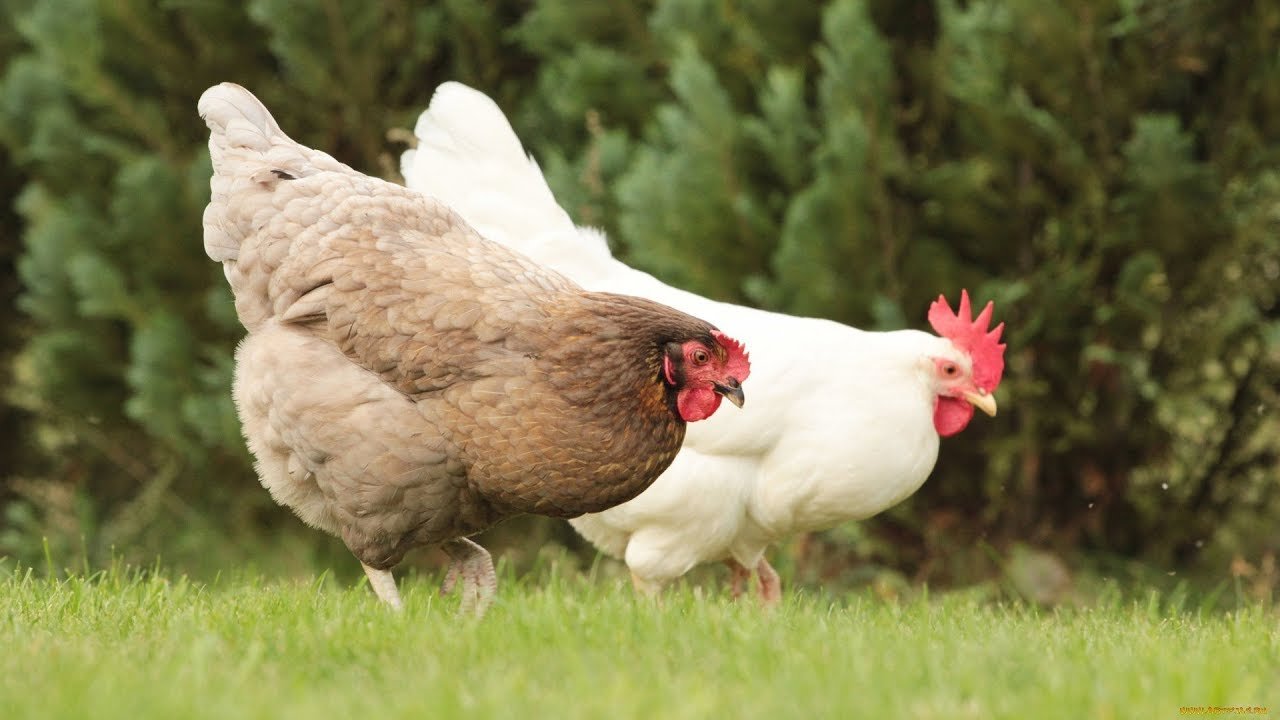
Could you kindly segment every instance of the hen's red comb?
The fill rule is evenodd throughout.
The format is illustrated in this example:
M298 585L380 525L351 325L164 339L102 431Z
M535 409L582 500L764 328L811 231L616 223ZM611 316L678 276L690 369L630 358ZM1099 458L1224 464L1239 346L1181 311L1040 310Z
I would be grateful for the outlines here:
M930 306L928 320L935 331L972 357L974 383L981 388L993 393L1000 382L1003 374L1005 344L999 342L1004 326L1003 322L988 333L993 310L993 302L989 302L976 319L972 318L971 305L967 290L963 290L957 313L953 311L943 294Z
M712 334L719 344L723 346L727 352L725 368L728 374L741 382L749 376L750 370L749 356L742 343L717 330L713 330Z

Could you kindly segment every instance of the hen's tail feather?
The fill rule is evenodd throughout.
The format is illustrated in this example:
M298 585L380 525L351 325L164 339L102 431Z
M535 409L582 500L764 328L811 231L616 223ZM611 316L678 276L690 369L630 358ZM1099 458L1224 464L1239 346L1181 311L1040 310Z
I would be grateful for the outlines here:
M212 260L221 262L234 261L239 256L241 243L254 229L253 217L270 201L270 190L278 181L307 176L321 170L349 169L326 154L297 144L283 132L266 107L247 89L232 83L222 83L205 91L198 102L198 111L210 129L209 151L214 171L210 182L211 200L204 213L204 240L206 252Z
M427 110L422 113L415 128L419 146L402 154L401 170L409 187L435 198L454 209L481 234L558 269L567 270L565 262L584 262L583 254L598 261L611 258L606 242L600 234L579 229L556 201L537 163L526 153L502 110L485 94L460 83L447 81L438 87Z
M270 150L273 139L277 137L288 139L265 106L251 93L240 85L224 82L205 91L198 102L198 111L211 130L211 153L220 154L229 148L238 148L264 153Z

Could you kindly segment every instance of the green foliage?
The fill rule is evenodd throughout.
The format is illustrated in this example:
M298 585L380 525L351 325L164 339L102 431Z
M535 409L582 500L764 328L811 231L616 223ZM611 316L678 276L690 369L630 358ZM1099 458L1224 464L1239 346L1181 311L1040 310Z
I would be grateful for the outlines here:
M398 143L387 134L410 127L437 82L454 78L484 89L504 107L573 217L606 228L620 256L674 284L712 296L879 329L922 326L929 301L964 288L995 303L1010 346L1000 416L945 442L934 478L913 500L855 533L844 528L781 559L795 576L830 581L846 574L807 557L847 558L941 584L993 573L990 550L1022 539L1035 546L1221 573L1235 555L1254 560L1280 550L1272 519L1280 510L1280 171L1280 6L1192 0L1170 3L1141 0L918 0L574 2L250 2L246 4L80 0L8 0L0 30L0 142L21 228L13 387L5 398L7 418L24 417L21 461L2 470L7 512L0 552L38 558L46 535L55 554L84 551L99 561L114 546L135 558L176 551L200 555L204 533L258 536L296 525L253 482L228 395L231 349L240 332L220 271L198 249L209 167L194 99L213 82L234 79L261 95L292 135L368 172L394 178Z
M10 203L0 203L0 307L9 311L0 313L0 377L5 378L0 388L7 388L12 384L9 378L15 348L20 342L26 327L20 316L11 311L21 290L14 267L21 247L21 232L15 210ZM6 479L22 471L34 470L38 460L30 448L29 419L24 411L12 403L4 389L0 389L0 505L6 505L12 497ZM16 197L25 181L11 161L11 154L4 144L0 142L0 198ZM0 28L0 65L5 65L20 48L20 41L15 29L4 23Z
M796 314L841 317L865 317L868 310L884 304L882 291L896 284L894 273L900 251L889 212L887 184L902 173L902 150L893 133L891 105L894 81L889 45L872 24L864 3L847 0L830 5L823 22L823 42L818 49L817 111L822 120L821 139L811 151L813 181L796 193L786 210L777 248L772 257L773 281L760 284L759 299L771 306L785 308ZM783 148L773 154L782 156Z
M635 259L683 287L697 287L718 296L732 296L737 278L758 264L759 254L753 252L758 236L736 182L746 170L741 164L743 136L729 97L711 68L691 45L685 43L677 52L670 81L681 106L667 105L656 110L654 139L638 149L628 173L616 187L622 212L619 223L624 237L645 239L631 246ZM689 227L705 227L706 233L690 235Z

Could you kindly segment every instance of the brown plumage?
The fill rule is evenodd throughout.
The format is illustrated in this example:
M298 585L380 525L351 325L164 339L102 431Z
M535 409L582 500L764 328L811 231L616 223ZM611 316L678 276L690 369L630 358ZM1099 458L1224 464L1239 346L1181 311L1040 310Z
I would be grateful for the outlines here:
M371 178L287 138L258 99L241 87L225 83L205 91L198 108L211 130L212 194L204 219L206 252L223 266L248 335L238 348L234 396L263 486L307 523L341 537L364 566L379 597L398 607L399 598L388 570L416 545L441 543L454 559L446 589L462 578L466 603L483 611L495 583L488 554L465 538L519 512L571 517L612 507L638 495L671 463L684 438L685 422L711 415L723 395L740 404L749 366L740 346L703 321L648 300L583 290L562 276L481 237L444 205L406 188Z

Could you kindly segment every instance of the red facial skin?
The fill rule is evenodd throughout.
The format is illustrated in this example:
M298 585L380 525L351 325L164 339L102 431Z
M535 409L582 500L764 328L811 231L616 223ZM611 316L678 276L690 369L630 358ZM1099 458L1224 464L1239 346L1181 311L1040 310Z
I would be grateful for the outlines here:
M939 385L944 388L944 393L937 396L933 419L936 430L941 437L949 437L963 431L974 415L974 406L962 396L964 392L977 392L978 388L971 375L953 361L939 358L934 358L934 369Z
M677 391L677 410L685 422L695 422L711 417L719 407L723 397L716 387L738 387L750 374L749 360L741 344L718 332L714 332L716 342L713 348L698 340L687 340L681 347L683 385ZM670 356L664 356L664 373L669 384L676 385L676 373Z

